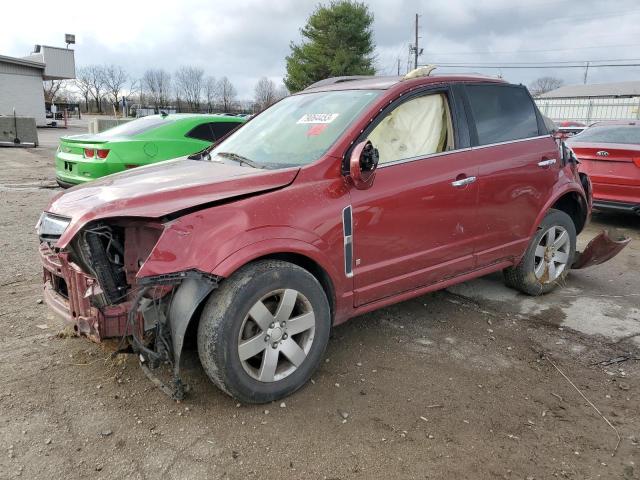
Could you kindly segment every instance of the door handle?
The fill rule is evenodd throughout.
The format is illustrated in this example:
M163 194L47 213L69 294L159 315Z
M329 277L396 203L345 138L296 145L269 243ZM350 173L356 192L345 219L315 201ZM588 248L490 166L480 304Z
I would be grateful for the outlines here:
M548 159L538 162L538 166L542 168L548 167L555 164L558 161L555 159Z
M473 183L477 180L477 176L471 176L462 179L451 182L451 186L459 188Z

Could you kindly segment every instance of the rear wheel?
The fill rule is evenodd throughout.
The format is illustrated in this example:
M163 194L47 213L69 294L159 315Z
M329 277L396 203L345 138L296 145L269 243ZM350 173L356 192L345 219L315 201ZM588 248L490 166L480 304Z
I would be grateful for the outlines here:
M226 393L245 403L265 403L279 399L292 393L306 383L319 363L328 341L331 322L329 305L323 289L314 276L300 267L283 261L265 260L247 265L227 279L210 297L203 311L198 328L198 350L202 365L211 380Z
M506 285L531 295L541 295L549 292L564 281L571 267L576 247L576 228L570 216L559 210L551 209L542 221L525 254L518 266L508 268L503 271Z

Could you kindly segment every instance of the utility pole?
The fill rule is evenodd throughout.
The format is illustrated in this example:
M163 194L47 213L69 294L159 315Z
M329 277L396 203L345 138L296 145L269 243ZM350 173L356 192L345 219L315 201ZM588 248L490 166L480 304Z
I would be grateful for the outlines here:
M401 60L399 56L397 59L397 75L400 76L400 66Z
M586 85L587 83L588 73L590 62L586 62L585 70L584 75L583 83Z
M410 52L414 54L414 69L418 69L418 57L423 54L423 49L419 48L419 37L418 33L419 29L419 14L416 13L415 18L415 42L413 46L410 46Z
M415 42L414 47L415 45L414 62L414 68L417 69L418 67L418 54L419 56L418 49L418 43L419 37L418 33L419 25L419 16L416 12L415 19Z

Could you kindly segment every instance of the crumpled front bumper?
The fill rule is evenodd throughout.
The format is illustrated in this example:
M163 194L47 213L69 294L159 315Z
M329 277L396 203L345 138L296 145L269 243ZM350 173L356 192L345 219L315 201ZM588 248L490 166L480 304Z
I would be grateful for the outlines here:
M63 318L66 323L72 326L78 334L86 336L95 342L99 342L106 338L121 337L125 334L127 323L127 317L131 301L127 301L119 304L98 308L91 298L101 293L100 287L96 279L82 271L79 267L70 260L68 252L56 252L43 242L40 246L40 254L43 267L44 300L51 309ZM140 321L137 328L143 328Z
M601 264L613 258L618 254L630 243L631 239L615 229L610 230L605 230L590 241L585 250L581 252L577 252L571 269L582 269Z

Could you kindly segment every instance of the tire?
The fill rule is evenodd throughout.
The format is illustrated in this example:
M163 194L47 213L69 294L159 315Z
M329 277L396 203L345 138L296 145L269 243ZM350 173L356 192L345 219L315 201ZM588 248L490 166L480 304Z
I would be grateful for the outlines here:
M60 187L63 189L67 189L77 185L71 183L65 182L59 179L56 179L56 181L59 187Z
M273 260L260 260L244 266L227 279L211 294L201 314L197 335L198 351L202 366L212 382L224 392L244 403L266 403L280 399L293 393L306 383L319 364L328 342L331 326L331 315L328 300L322 287L316 278L306 270L288 262Z
M517 266L506 268L503 272L506 285L529 295L536 296L548 293L564 282L572 264L576 248L576 228L570 216L562 211L551 208L540 224L523 257ZM553 229L554 238L553 247L549 250L547 245L551 229ZM563 231L567 234L568 238L562 236Z

